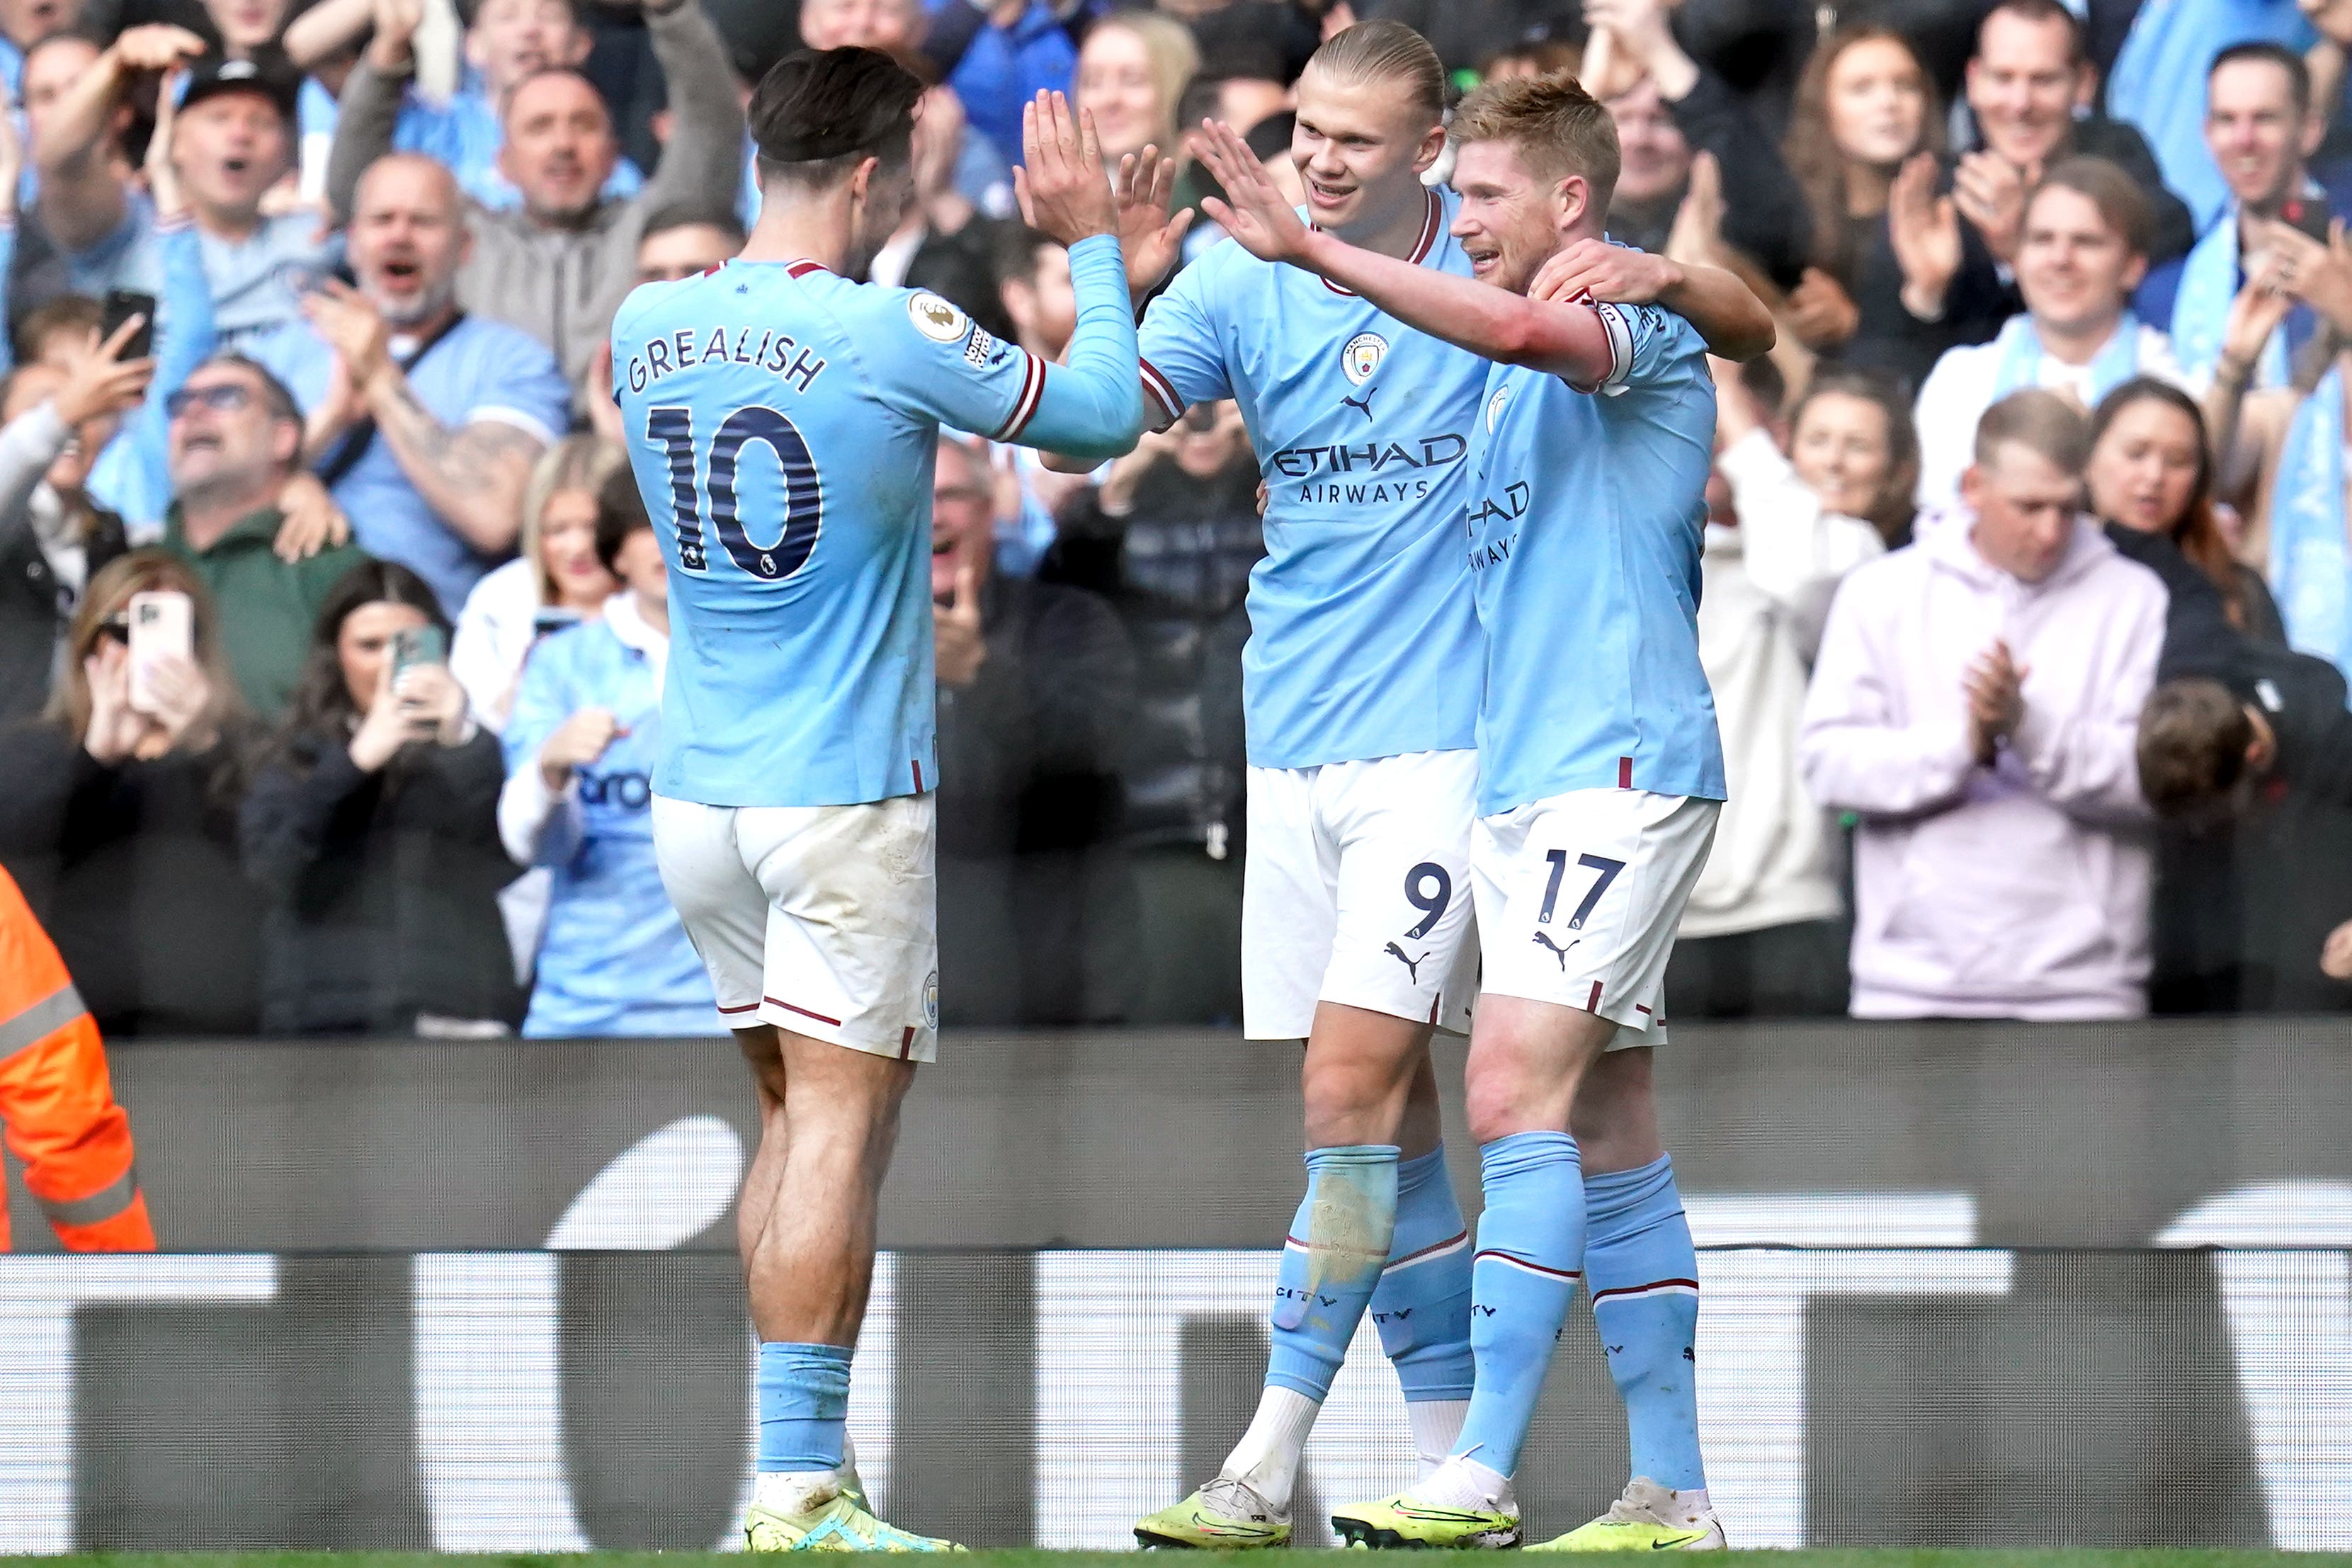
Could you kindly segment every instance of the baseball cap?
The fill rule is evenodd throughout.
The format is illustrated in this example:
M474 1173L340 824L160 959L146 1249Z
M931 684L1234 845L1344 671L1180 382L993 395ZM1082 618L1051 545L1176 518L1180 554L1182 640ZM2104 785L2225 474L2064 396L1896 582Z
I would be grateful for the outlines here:
M212 97L232 92L251 92L268 99L289 124L295 121L302 75L281 53L272 50L246 60L205 57L194 64L179 105L184 110Z

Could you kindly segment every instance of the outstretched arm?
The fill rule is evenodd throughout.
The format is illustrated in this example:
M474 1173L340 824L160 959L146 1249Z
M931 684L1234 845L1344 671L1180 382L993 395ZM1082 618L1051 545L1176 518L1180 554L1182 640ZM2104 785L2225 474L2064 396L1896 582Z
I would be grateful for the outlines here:
M1600 384L1614 369L1610 336L1592 306L1532 300L1476 281L1358 248L1325 232L1306 227L1230 126L1210 121L1204 125L1202 155L1229 198L1203 202L1204 210L1252 255L1315 271L1421 331L1495 361L1538 369L1587 387Z

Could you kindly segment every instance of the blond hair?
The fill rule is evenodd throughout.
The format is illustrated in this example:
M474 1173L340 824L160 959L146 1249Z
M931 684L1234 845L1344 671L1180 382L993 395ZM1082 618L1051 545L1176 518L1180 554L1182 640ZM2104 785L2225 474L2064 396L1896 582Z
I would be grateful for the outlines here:
M559 492L580 491L594 496L609 476L628 464L624 447L589 434L569 436L541 454L530 473L522 500L520 547L522 557L530 562L541 605L555 605L560 596L540 552L541 530L549 500Z
M1549 182L1578 174L1585 180L1592 207L1606 212L1620 172L1620 153L1613 121L1606 109L1571 74L1560 72L1543 76L1514 78L1483 83L1462 102L1449 130L1458 142L1501 141L1515 143L1533 171Z
M1400 80L1411 89L1415 107L1424 111L1433 125L1444 117L1447 79L1440 57L1422 35L1399 22L1377 19L1351 25L1323 43L1307 63L1335 80L1360 84Z
M1200 51L1190 30L1181 23L1151 10L1129 10L1111 13L1095 23L1087 37L1109 31L1124 31L1141 44L1160 104L1162 124L1155 140L1164 148L1175 148L1181 131L1178 121L1184 93L1201 67Z

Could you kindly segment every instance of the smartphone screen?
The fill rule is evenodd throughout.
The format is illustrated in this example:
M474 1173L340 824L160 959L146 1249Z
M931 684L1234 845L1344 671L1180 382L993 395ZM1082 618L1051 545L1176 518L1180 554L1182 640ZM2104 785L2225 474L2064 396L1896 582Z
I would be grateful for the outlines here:
M131 290L111 289L105 296L101 326L101 341L109 339L133 315L143 317L142 324L121 350L120 359L125 362L146 357L152 353L157 300L154 295Z
M126 606L130 621L129 655L129 703L136 710L152 713L159 710L152 685L154 668L167 658L193 658L193 604L188 595L171 589L133 594Z
M2297 197L2282 204L2280 218L2295 229L2325 244L2329 238L2330 212L2325 199Z
M446 659L445 637L439 626L427 625L423 626L405 628L394 634L390 653L392 662L391 683L395 691L408 669L421 666L446 664Z

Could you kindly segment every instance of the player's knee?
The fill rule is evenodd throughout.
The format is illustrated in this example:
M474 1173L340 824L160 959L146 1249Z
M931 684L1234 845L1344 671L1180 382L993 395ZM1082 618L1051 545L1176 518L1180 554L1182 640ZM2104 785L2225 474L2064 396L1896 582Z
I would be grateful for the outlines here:
M1328 1051L1310 1052L1301 1078L1309 1146L1393 1142L1410 1089L1412 1068L1363 1055Z

